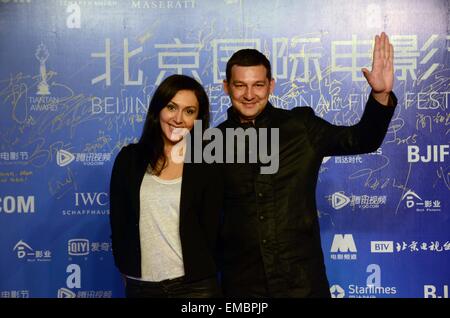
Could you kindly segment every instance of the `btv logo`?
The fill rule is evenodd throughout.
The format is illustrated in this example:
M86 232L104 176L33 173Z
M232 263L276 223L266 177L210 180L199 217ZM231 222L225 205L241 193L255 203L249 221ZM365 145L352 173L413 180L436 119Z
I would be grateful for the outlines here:
M426 145L426 155L419 155L420 150L419 146L415 145L408 145L407 151L408 151L407 158L408 156L408 163L415 163L420 161L425 163L432 162L445 162L445 156L449 156L449 145Z
M374 253L393 253L394 249L394 242L392 241L371 241L371 252Z
M344 298L345 294L345 293L344 289L340 286L336 284L330 287L330 293L332 298Z
M331 200L332 198L332 207L337 210L338 210L344 207L350 203L350 198L340 192L337 192L333 194Z
M345 253L349 252L356 253L357 251L354 240L352 234L335 234L334 237L331 248L331 252L333 253L340 252Z
M58 150L57 153L57 164L61 167L63 167L69 164L73 161L75 160L75 156L71 153L67 151L63 150Z

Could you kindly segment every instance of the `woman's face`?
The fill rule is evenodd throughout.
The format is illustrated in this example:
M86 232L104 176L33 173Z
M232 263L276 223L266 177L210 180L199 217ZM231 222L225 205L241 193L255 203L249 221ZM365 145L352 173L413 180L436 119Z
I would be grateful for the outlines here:
M160 111L160 125L163 133L163 137L165 145L172 145L178 142L193 128L195 119L197 119L199 111L199 104L194 92L189 90L179 90L176 94L166 106Z

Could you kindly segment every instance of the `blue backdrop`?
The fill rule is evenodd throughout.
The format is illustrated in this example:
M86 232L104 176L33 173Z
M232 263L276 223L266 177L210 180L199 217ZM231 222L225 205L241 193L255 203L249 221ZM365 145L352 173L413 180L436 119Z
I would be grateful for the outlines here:
M389 34L395 49L395 90L399 103L385 140L376 152L366 155L325 158L320 173L317 195L323 247L332 297L447 297L450 279L449 160L449 63L450 39L448 13L450 9L448 0L420 1L409 0L387 1L308 1L194 0L130 1L2 0L0 8L0 297L123 297L123 285L111 255L108 187L113 161L121 147L136 140L140 135L149 99L162 78L175 73L190 75L201 81L211 98L213 127L225 120L230 101L222 89L226 61L235 50L247 47L257 48L269 56L277 85L271 100L276 107L289 109L298 106L312 106L318 115L335 124L350 125L358 121L370 90L359 69L370 65L373 37L384 30Z

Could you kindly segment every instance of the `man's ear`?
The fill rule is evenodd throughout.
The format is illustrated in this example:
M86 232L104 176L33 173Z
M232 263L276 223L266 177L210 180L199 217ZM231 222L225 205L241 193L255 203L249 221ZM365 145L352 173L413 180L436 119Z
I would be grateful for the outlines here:
M272 78L270 81L270 94L273 94L275 87L275 80Z
M223 80L223 88L225 92L225 93L229 95L229 86L227 80Z

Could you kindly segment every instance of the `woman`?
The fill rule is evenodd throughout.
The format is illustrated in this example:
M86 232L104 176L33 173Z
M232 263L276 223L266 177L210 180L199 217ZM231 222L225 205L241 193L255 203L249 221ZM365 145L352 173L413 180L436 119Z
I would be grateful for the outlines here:
M142 135L138 143L129 145L123 148L116 158L112 172L110 188L110 219L112 234L112 246L115 263L121 273L126 277L126 297L217 297L221 295L218 288L214 253L219 220L220 190L213 184L215 171L210 165L204 164L184 163L174 159L183 158L184 153L180 151L184 133L193 129L195 119L202 121L202 127L206 129L209 124L209 101L204 89L196 80L184 75L174 75L165 79L157 89L150 103Z

